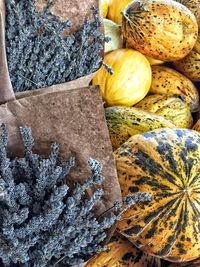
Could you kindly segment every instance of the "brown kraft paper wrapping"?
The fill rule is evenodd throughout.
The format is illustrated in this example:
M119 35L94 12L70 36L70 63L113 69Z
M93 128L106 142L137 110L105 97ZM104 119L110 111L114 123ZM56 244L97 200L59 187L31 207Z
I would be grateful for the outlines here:
M76 158L76 166L69 176L69 180L81 181L89 176L91 171L87 167L87 162L89 158L95 158L102 164L105 181L103 185L105 192L104 196L98 207L97 213L98 215L113 206L114 202L121 200L121 194L116 172L108 130L106 125L100 92L97 87L85 87L87 88L74 89L70 90L66 89L61 92L56 92L27 97L12 101L0 106L0 123L5 123L9 133L9 142L8 149L15 155L22 155L22 151L23 147L19 132L19 126L26 126L31 127L33 136L35 140L35 152L42 154L49 154L50 150L50 146L53 142L57 142L60 146L60 152L63 157L67 158L74 154Z
M87 86L93 75L86 76L71 82L40 89L18 93L15 98L12 88L7 67L5 48L5 26L4 28L5 12L4 1L0 0L1 24L1 39L0 48L2 57L0 59L2 68L0 74L0 103L6 103L0 106L0 123L5 123L9 134L9 140L8 149L10 153L15 156L21 156L23 149L22 143L19 131L19 126L27 126L31 128L35 143L34 148L36 153L40 153L44 155L48 155L50 151L50 146L54 141L60 145L60 153L65 159L75 154L76 164L68 177L68 182L80 181L80 183L91 174L87 164L89 158L97 159L102 165L102 173L106 179L103 184L104 194L102 200L95 206L95 214L98 216L111 208L116 201L121 201L121 192L118 180L108 131L105 118L101 95L98 87ZM84 5L77 0L69 1L58 1L67 5L71 2L71 8L76 14L78 8L79 14L83 14L83 19L88 16L89 6L87 11L86 0ZM98 4L98 0L88 0L91 2ZM108 237L113 233L114 228L109 232ZM82 6L85 11L81 13Z
M79 28L83 24L85 19L92 17L92 12L91 7L94 6L99 8L99 17L101 18L101 10L99 7L101 2L98 0L84 0L80 2L79 0L58 0L52 11L56 15L60 16L60 18L64 20L69 19L73 26L66 30L66 34L70 34ZM7 65L5 43L5 0L0 0L0 104L6 102L15 98L12 87L10 79ZM62 84L61 88L70 88L70 89L88 86L93 77L96 73L91 73L91 74L69 82ZM36 0L36 6L39 11L48 0ZM52 86L48 87L44 90L48 91L61 90L60 87ZM23 94L21 96L38 93L32 91L30 92L26 92L18 93L18 95ZM103 32L103 23L100 31ZM103 58L103 51L100 52Z

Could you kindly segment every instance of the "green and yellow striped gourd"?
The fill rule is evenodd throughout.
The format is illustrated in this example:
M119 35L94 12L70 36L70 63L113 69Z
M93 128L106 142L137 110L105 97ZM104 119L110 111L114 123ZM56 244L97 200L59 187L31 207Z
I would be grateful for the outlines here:
M119 147L132 136L138 134L150 131L159 128L175 128L175 126L172 122L157 114L143 110L143 109L133 107L116 106L112 107L105 108L105 113L111 141L114 150Z
M191 261L199 257L200 253L200 133L189 129L159 129L146 133L133 136L118 149L114 153L119 181L123 196L137 192L149 192L154 199L148 203L141 203L127 210L123 215L122 220L118 223L117 228L120 233L127 237L137 246L146 253L160 257L173 262L184 262Z
M175 127L182 128L191 128L193 124L193 120L189 105L186 103L183 96L176 95L172 96L167 95L163 95L153 94L155 95L150 95L146 97L135 106L136 107L155 113L162 116L166 119L169 120L177 126Z

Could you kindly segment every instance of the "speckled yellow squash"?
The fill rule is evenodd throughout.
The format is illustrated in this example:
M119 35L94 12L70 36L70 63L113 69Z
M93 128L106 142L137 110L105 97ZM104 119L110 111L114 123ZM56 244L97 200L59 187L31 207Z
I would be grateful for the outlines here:
M151 87L149 91L149 94L161 94L172 95L176 94L185 96L185 101L189 104L192 112L198 111L199 107L199 95L197 90L193 83L186 77L178 72L178 71L172 69L164 66L152 66L152 82Z
M193 127L194 130L200 132L200 118L195 124Z
M200 33L199 33L197 42L196 43L192 51L184 58L180 60L174 62L174 64L177 70L181 72L186 76L193 81L200 81Z
M172 61L180 59L186 56L192 49L197 39L198 31L198 25L195 17L191 11L183 5L172 0L133 0L123 12L122 21L122 31L125 41L127 47L131 47L148 56L165 61Z
M113 149L114 150L121 146L130 137L137 134L147 132L159 128L175 128L175 125L170 121L161 116L144 110L139 108L131 107L127 107L118 106L114 107L109 107L105 109L105 112L107 124Z
M141 203L129 209L124 213L123 218L117 225L118 231L127 237L145 252L175 262L184 262L193 260L199 257L200 253L200 133L189 129L159 129L139 135L133 136L118 149L114 153L119 180L123 197L130 193L141 192L148 192L153 195L153 200L148 203Z
M160 259L153 257L142 252L138 249L130 242L125 238L122 236L118 235L113 237L107 247L109 247L107 251L101 253L90 260L85 266L86 267L159 267L161 266Z
M177 126L175 127L182 128L191 128L193 124L193 120L189 105L185 102L183 97L176 95L175 96L163 95L153 94L155 95L151 95L147 96L134 107L136 107L155 113L162 116L166 119L169 120Z

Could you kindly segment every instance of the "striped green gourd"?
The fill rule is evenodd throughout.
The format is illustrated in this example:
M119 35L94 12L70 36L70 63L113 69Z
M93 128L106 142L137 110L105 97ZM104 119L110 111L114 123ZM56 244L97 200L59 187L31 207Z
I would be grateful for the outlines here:
M148 203L141 203L132 209L130 208L125 212L122 219L118 224L118 231L127 237L145 252L173 262L183 262L190 261L199 257L200 253L200 133L189 129L159 129L146 133L133 136L118 149L114 153L119 180L123 196L140 191L141 192L148 192L153 195L153 200Z
M157 114L147 111L140 108L120 106L115 106L111 107L105 108L105 112L107 124L113 149L115 150L119 147L132 136L138 134L150 131L159 128L175 128L175 126L172 122Z

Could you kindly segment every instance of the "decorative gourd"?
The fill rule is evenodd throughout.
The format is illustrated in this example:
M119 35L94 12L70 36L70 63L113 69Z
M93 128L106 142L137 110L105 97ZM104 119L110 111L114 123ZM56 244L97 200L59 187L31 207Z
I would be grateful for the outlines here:
M193 48L197 39L198 31L198 25L195 17L191 11L183 5L172 0L133 0L122 13L122 31L125 41L127 47L131 47L148 56L165 61L172 61L180 59L186 56Z
M164 66L152 66L152 82L151 87L149 91L149 94L161 94L172 95L176 94L178 95L182 95L185 97L185 101L189 104L192 112L198 111L199 107L199 95L197 90L193 83L186 77L175 70L172 69Z
M194 130L200 132L200 118L195 124L193 127Z
M108 249L104 252L102 252L90 260L89 261L85 266L86 267L159 267L161 266L160 259L151 256L143 253L138 249L129 241L124 237L119 235L113 237L108 245L107 244Z
M184 58L180 60L174 62L174 66L175 66L177 70L184 74L186 76L193 81L200 81L200 32L198 38L198 39L192 51Z
M159 128L175 128L175 125L173 123L161 116L144 110L139 108L131 107L115 106L117 107L109 107L105 109L105 112L107 124L113 149L114 150L118 148L126 141L132 136L138 134L150 131Z
M185 102L183 97L182 96L174 95L176 96L162 95L155 94L153 95L147 96L134 107L136 107L155 113L162 116L166 119L171 121L176 127L181 128L191 128L193 124L193 120L189 105Z
M92 84L95 85L100 85L101 92L104 100L108 106L121 105L127 106L131 106L137 103L146 96L150 88L152 77L151 67L148 61L145 56L138 52L132 49L119 49L109 53L104 57L104 61L107 65L111 67L113 71L112 75L106 70L104 66L100 68L93 79Z
M150 203L141 203L127 210L124 214L122 220L117 224L118 231L128 238L145 252L175 262L184 262L193 260L199 257L200 253L200 149L200 133L189 129L159 129L146 133L133 136L118 149L114 153L119 180L123 197L130 193L141 192L148 192L152 195L153 199Z
M121 13L132 0L109 0L109 8L107 18L111 20L120 25L121 25L122 19L122 15Z
M107 53L114 50L119 49L123 47L123 39L122 39L120 26L118 25L112 21L108 19L104 19L103 22L104 22L104 26L105 36L110 38L109 42L105 42L105 47L104 52Z

